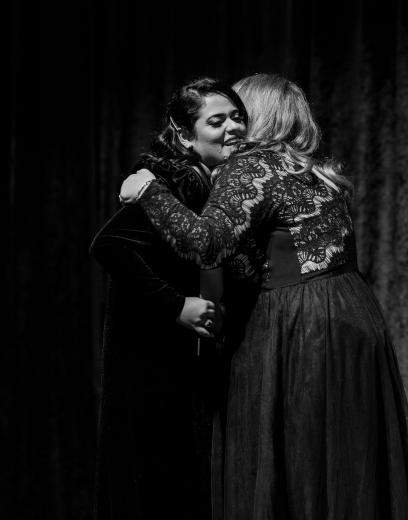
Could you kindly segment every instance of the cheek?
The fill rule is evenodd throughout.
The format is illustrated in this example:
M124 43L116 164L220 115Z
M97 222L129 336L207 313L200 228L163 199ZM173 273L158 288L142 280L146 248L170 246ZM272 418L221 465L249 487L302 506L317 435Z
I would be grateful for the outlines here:
M207 147L212 145L216 146L218 144L223 143L224 137L224 132L222 128L217 129L207 129L204 131L198 133L197 138L197 142L202 144L202 145Z
M219 134L221 135L215 135L209 136L205 139L203 139L203 144L204 142L206 146L217 146L222 145L222 144L224 140L224 134Z
M210 139L203 141L200 143L200 147L202 151L209 155L213 154L217 154L221 153L222 148L222 144L223 142L219 139Z

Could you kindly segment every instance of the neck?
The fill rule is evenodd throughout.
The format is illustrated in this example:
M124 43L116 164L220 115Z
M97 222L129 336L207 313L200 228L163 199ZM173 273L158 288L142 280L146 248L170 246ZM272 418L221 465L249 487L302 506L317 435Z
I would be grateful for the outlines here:
M208 179L210 180L211 176L212 169L214 169L214 167L210 169L208 166L201 162L200 161L200 166Z

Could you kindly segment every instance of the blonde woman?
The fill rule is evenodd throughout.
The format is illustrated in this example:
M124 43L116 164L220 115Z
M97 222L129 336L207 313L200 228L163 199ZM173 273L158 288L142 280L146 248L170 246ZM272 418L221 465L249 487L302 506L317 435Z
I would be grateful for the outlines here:
M353 224L348 210L353 188L335 163L312 159L321 135L303 93L297 85L278 75L259 74L239 81L235 86L248 111L249 123L246 145L223 167L200 217L186 209L159 180L144 170L124 185L121 195L129 201L138 193L137 201L156 229L181 257L192 259L206 271L226 263L232 279L228 293L230 324L227 334L231 355L231 364L225 437L225 446L214 443L214 465L224 476L215 475L214 517L229 520L402 520L408 518L408 476L407 403L391 338L378 303L358 271Z

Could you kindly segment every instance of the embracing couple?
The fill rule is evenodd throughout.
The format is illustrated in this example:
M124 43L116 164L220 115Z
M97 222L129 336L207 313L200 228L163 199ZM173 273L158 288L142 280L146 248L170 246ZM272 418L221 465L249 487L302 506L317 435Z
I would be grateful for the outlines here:
M257 74L238 81L232 88L213 78L202 78L180 87L170 100L161 131L155 136L150 153L145 154L121 187L122 208L96 236L90 251L111 276L104 335L95 510L95 519L159 518L233 520L406 520L408 516L408 474L407 403L392 341L380 307L358 269L354 234L350 211L353 188L335 161L315 158L321 135L301 87L277 74ZM198 357L197 336L202 338Z

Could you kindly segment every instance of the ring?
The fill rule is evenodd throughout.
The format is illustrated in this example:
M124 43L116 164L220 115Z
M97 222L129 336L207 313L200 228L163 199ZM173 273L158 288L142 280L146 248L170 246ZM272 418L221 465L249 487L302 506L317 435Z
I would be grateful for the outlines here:
M207 319L204 326L207 327L212 327L213 323L214 322L210 319Z

